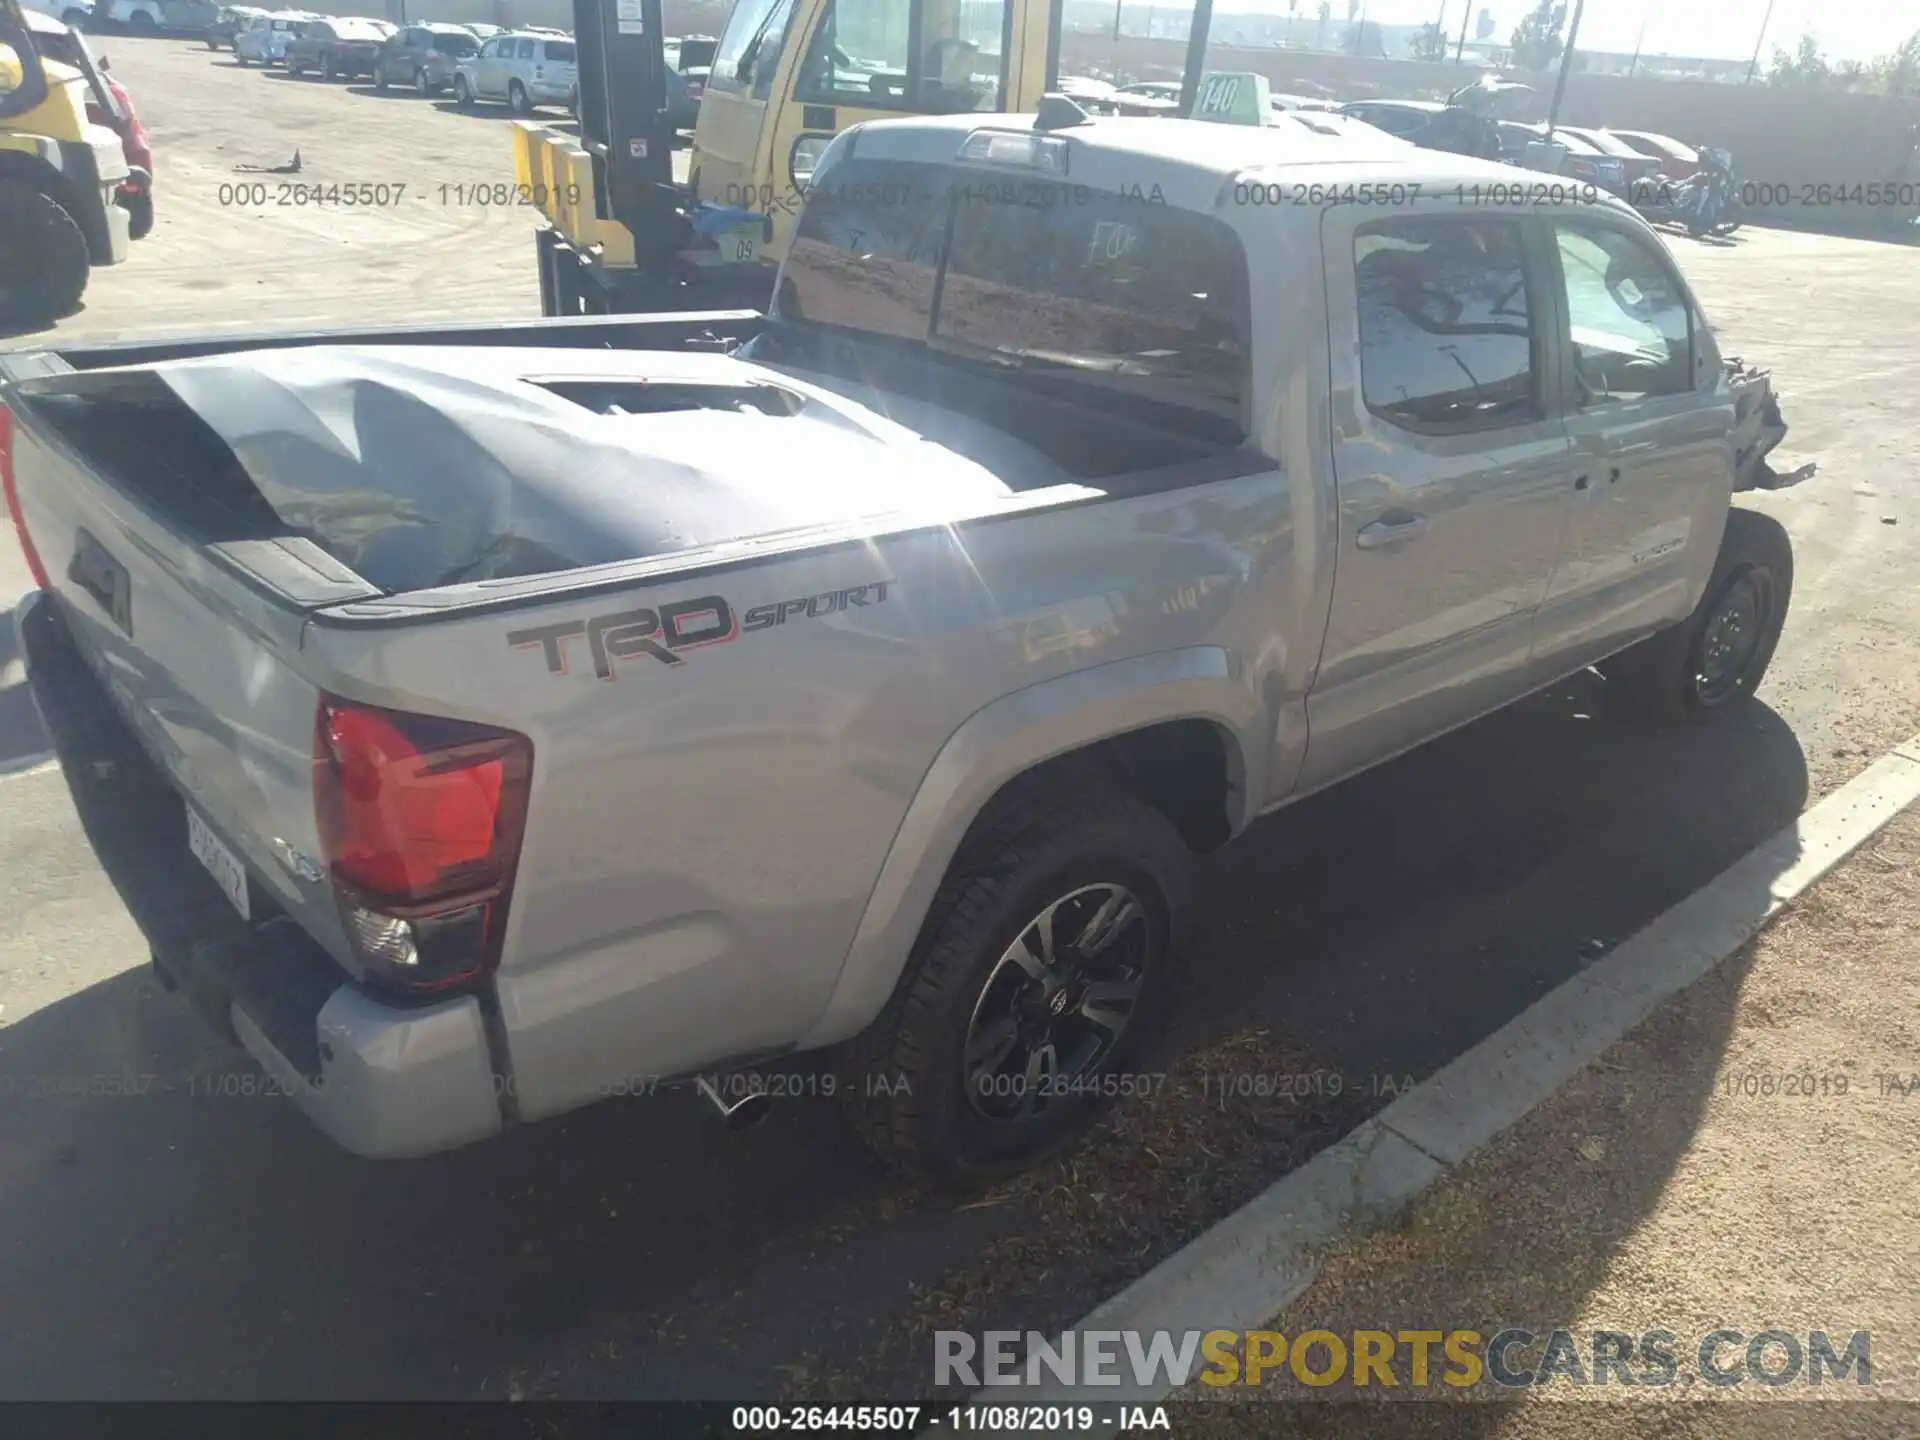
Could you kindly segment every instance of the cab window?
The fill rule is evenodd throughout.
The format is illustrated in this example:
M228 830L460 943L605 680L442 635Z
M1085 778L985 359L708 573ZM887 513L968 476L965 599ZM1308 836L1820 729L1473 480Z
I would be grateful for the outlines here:
M747 59L754 98L764 100L770 97L772 83L787 41L787 35L796 0L780 0L768 17L757 44Z
M1537 338L1530 307L1522 231L1517 221L1446 218L1381 222L1365 226L1355 239L1356 292L1363 392L1367 409L1396 425L1418 431L1450 433L1528 423L1539 417Z
M960 4L955 0L831 0L813 33L795 95L801 102L938 114L1000 110L1005 88L1007 0Z
M1649 397L1689 393L1694 385L1691 312L1671 270L1639 239L1609 227L1556 221L1555 234L1573 346L1577 400L1582 409Z
M707 88L722 91L740 91L746 88L754 58L749 49L757 50L763 34L783 0L739 0L732 12L714 55Z

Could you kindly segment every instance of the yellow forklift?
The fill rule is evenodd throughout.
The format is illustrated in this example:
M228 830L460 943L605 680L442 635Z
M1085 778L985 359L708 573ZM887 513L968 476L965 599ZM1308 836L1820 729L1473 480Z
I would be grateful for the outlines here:
M716 49L701 101L686 184L675 182L660 0L574 0L579 74L578 137L523 120L514 126L515 179L544 217L536 236L543 313L548 316L716 309L765 309L812 168L834 135L860 122L905 114L1031 113L1043 95L1057 90L1063 0L737 0ZM1195 0L1178 114L1263 124L1250 105L1210 115L1201 81L1213 0Z
M80 46L82 69L41 58L20 0L0 0L0 333L40 328L70 313L78 305L93 266L123 262L130 247L129 215L114 199L130 175L119 134L88 119L89 103L110 117L119 113L116 101Z

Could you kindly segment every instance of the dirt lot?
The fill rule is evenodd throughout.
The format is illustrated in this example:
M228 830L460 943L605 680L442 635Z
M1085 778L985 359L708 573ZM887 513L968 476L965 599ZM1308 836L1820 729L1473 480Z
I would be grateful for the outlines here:
M379 93L369 83L330 83L239 64L230 51L212 52L196 41L109 36L90 42L133 96L156 156L156 227L124 265L95 271L83 311L58 325L59 335L100 339L194 329L537 316L531 207L493 204L492 186L512 181L507 109L489 105L464 113L446 97L427 101L406 88ZM388 202L370 207L300 203L301 189L364 184L388 187ZM298 152L302 168L297 175L259 174L237 168L286 166ZM558 110L539 113L557 124L567 118Z
M928 1377L928 1325L1065 1324L1423 1075L1497 1028L1606 944L1634 931L1920 724L1920 252L1891 245L1756 230L1722 246L1671 241L1730 350L1775 367L1791 427L1779 468L1817 459L1821 472L1801 488L1752 500L1788 524L1799 566L1792 616L1759 707L1729 728L1672 735L1598 723L1595 688L1578 681L1271 818L1203 869L1194 994L1168 1052L1160 1098L1122 1110L1104 1141L966 1208L879 1180L827 1106L795 1105L738 1142L722 1143L693 1099L598 1107L473 1151L383 1167L342 1156L285 1105L187 1084L248 1069L145 977L145 947L83 826L84 786L52 766L0 778L0 873L26 878L0 924L0 1081L136 1071L156 1081L141 1097L53 1093L0 1108L0 1291L20 1318L0 1356L0 1395L41 1397L568 1396L916 1397ZM439 187L509 178L505 116L258 73L192 44L115 38L102 42L155 135L160 225L127 265L103 272L59 340L198 329L533 315L532 216L443 202ZM378 212L220 205L238 164L280 165L299 148L305 181L408 184L405 202ZM10 624L0 624L0 772L44 746ZM1228 1101L1208 1085L1221 1072L1318 1078L1312 1093ZM0 536L0 608L29 585L10 536Z
M1321 1330L1523 1329L1542 1338L1514 1348L1508 1372L1538 1372L1552 1330L1574 1334L1576 1365L1529 1389L1495 1383L1399 1389L1303 1386L1285 1366L1267 1376L1266 1403L1199 1404L1240 1391L1195 1389L1178 1433L1217 1440L1280 1436L1474 1436L1486 1440L1571 1440L1652 1433L1691 1440L1733 1435L1909 1437L1920 1386L1920 1195L1914 1187L1920 1115L1920 812L1907 812L1800 900L1754 941L1634 1030L1528 1117L1382 1228L1332 1246L1313 1285L1268 1327L1290 1336ZM1640 1337L1661 1329L1674 1333L1677 1375L1634 1366L1602 1376L1590 1337L1607 1329ZM1812 1381L1812 1335L1827 1333L1838 1355L1864 1330L1872 1384ZM1743 1341L1767 1330L1794 1333L1794 1343L1769 1342L1763 1371L1744 1369ZM1704 1337L1724 1328L1728 1361L1710 1375L1698 1360Z

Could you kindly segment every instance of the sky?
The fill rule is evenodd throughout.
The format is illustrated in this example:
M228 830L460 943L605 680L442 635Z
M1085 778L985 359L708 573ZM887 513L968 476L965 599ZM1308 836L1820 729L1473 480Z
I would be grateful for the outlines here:
M1579 38L1583 48L1631 53L1644 23L1643 54L1744 59L1752 54L1768 0L1587 0ZM1920 28L1920 4L1912 0L1774 0L1762 50L1763 66L1775 45L1792 50L1803 32L1814 32L1830 59L1870 59L1891 50ZM1438 19L1442 0L1366 0L1366 18L1387 23L1416 23ZM1495 35L1504 41L1534 0L1470 0L1476 10L1484 4L1495 16ZM1286 14L1286 0L1215 0L1216 12L1249 11ZM1457 36L1464 0L1445 0L1448 31ZM1318 0L1300 0L1297 14L1309 18L1318 12ZM1346 0L1332 0L1336 22L1345 21Z

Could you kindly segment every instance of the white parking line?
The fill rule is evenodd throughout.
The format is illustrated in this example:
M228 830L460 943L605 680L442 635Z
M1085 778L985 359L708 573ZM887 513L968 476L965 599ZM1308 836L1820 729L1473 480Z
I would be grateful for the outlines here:
M1920 797L1920 735L1894 750L1595 963L1083 1318L1074 1331L1174 1332L1257 1328L1284 1310L1317 1276L1316 1252L1329 1242L1392 1215L1489 1141L1512 1126L1665 1002L1689 987L1750 940L1771 918ZM1171 1384L1084 1387L1052 1382L1042 1386L990 1387L972 1397L979 1404L1153 1403L1172 1392Z

